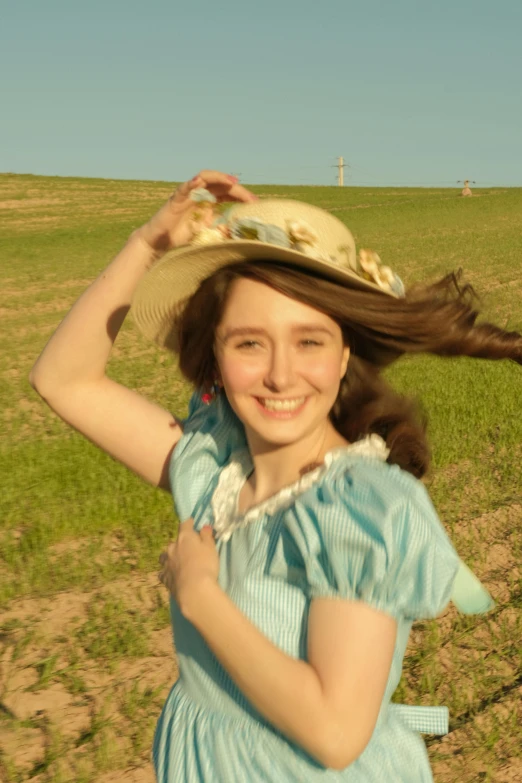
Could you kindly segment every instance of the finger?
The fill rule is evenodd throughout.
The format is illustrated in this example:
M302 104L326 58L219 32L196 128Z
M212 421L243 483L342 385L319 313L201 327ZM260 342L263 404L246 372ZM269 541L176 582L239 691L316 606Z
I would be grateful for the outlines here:
M191 180L183 183L174 190L170 197L170 202L181 203L186 202L189 198L191 191L192 191L198 188L205 187L205 182L199 177L195 177Z
M208 185L208 190L214 195L219 203L226 202L254 202L259 200L257 196L240 184L236 183L236 184L225 187L221 185L213 186Z
M205 181L205 187L213 193L220 200L246 202L259 200L256 196L243 186L239 184L237 177L212 170L202 170L199 175L201 179Z
M230 188L226 197L226 200L230 201L245 202L252 202L260 200L256 195L240 184L236 184Z
M168 555L167 552L162 552L159 557L159 563L162 568L164 567L168 559Z
M214 534L213 528L209 525L206 525L201 529L200 534L201 538L204 539L209 538L213 540Z
M179 535L184 534L189 532L193 530L194 520L190 518L179 524Z
M206 170L206 169L199 172L198 176L205 181L207 185L218 186L220 185L227 186L233 185L238 182L237 177L214 170Z
M214 194L219 201L231 201L246 202L257 201L259 198L246 188L239 184L237 177L213 170L208 170L204 169L191 180L180 186L175 193L176 200L182 200L187 198L191 190L202 187L207 189Z
M215 549L214 533L213 529L209 525L202 528L200 535L201 541L204 545L214 547Z

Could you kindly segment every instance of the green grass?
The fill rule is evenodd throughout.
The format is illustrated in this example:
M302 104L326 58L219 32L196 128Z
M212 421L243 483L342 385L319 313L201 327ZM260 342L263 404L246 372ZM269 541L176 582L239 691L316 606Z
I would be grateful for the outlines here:
M147 762L153 725L163 696L155 685L133 683L120 689L114 711L100 703L89 673L117 673L154 653L158 634L167 633L168 609L165 603L136 606L129 591L122 596L117 585L155 570L159 553L177 527L170 497L144 484L59 421L30 388L27 377L34 360L75 299L118 250L131 231L147 219L172 190L173 184L0 175L1 224L2 298L1 313L4 337L0 359L0 470L4 479L0 496L0 606L5 613L21 614L0 624L0 643L8 648L17 673L28 669L35 675L26 692L36 694L61 685L73 699L90 704L90 723L73 739L64 735L60 722L37 723L46 743L40 760L20 766L3 748L0 725L0 774L9 782L35 778L39 781L95 780L104 771ZM502 767L520 754L515 706L510 705L520 683L520 583L522 479L521 368L511 363L417 357L402 360L387 373L397 389L417 397L428 414L434 466L428 478L430 493L461 554L500 596L496 610L486 618L462 618L451 612L443 621L416 625L396 700L449 705L453 730L447 740L429 739L430 752L439 781L502 780ZM473 199L460 199L455 190L425 189L262 186L253 189L262 197L277 195L304 200L332 211L351 228L358 246L371 247L408 282L436 277L461 267L483 298L483 317L522 331L522 189L481 189ZM171 357L147 344L128 321L121 332L108 372L182 417L190 394ZM35 631L27 621L20 599L48 606L63 591L90 596L83 616L51 644L39 641L45 621ZM6 732L22 731L23 725L6 718Z
M115 661L123 657L136 658L145 656L149 653L148 634L148 629L141 613L129 610L121 600L115 596L103 596L95 595L88 608L88 619L77 632L77 637L81 646L88 656L102 662L110 668L114 666Z

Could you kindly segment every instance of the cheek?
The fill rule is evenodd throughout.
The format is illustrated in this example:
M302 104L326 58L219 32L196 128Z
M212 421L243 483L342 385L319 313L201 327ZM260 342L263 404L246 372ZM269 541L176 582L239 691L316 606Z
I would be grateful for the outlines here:
M342 357L336 350L319 356L305 353L294 359L295 363L293 369L295 374L319 391L326 393L331 390L332 394L336 395L340 380L340 374L342 367ZM266 363L259 358L251 357L247 359L232 354L219 356L220 375L226 389L231 393L239 393L250 390L253 386L263 380L267 370Z
M322 391L327 391L331 388L337 389L340 383L341 361L339 356L336 355L332 356L325 356L315 359L313 358L303 362L301 368L301 375L305 378L313 385Z
M249 389L254 382L258 380L260 373L260 365L253 362L247 362L238 357L228 356L223 356L219 362L221 378L226 389L232 392L239 392Z

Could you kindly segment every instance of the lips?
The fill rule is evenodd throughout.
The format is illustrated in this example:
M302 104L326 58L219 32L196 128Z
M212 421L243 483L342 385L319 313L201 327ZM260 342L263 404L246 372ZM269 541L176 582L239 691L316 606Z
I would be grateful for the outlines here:
M308 401L308 397L303 396L299 397L282 399L276 398L254 397L256 403L259 410L265 418L281 420L286 420L294 418L301 414Z
M257 399L263 407L270 411L279 412L292 412L300 408L304 403L307 398L303 396L296 398L279 399L275 398L257 398Z

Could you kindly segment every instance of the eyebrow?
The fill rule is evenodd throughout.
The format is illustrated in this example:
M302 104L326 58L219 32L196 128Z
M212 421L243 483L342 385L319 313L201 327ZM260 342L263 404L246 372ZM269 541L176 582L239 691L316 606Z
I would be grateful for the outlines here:
M222 339L225 344L231 337L236 337L250 335L266 335L267 333L265 329L257 327L238 327L227 330ZM326 327L315 324L297 324L291 326L291 331L298 334L301 333L308 333L313 332L318 333L324 333L332 336L332 332Z

